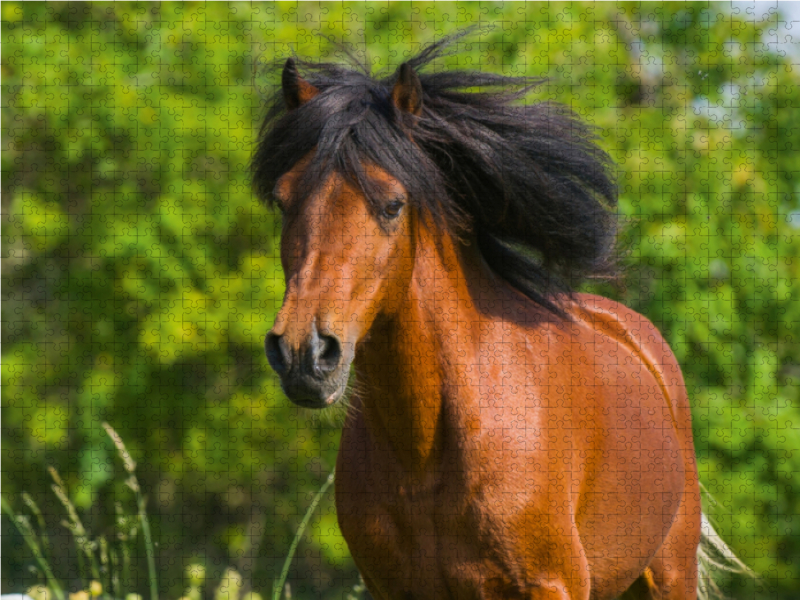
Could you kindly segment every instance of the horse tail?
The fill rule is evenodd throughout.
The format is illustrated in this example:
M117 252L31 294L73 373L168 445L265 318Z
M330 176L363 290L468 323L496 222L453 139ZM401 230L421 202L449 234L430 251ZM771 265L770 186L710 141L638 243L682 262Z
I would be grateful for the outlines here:
M706 515L701 513L701 537L697 552L698 574L698 591L697 596L698 600L712 600L725 598L713 576L718 576L723 573L737 573L757 578L757 574L735 555L714 529Z

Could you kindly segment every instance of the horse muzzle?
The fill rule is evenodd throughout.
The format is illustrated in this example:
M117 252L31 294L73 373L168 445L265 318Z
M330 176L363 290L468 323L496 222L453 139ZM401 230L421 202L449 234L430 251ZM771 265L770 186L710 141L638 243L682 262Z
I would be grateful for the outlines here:
M265 348L268 361L280 378L283 391L292 402L306 408L322 408L332 405L342 397L346 388L352 356L344 356L343 345L337 336L320 333L313 324L310 334L303 344L291 344L285 335L272 331L267 334L265 341Z

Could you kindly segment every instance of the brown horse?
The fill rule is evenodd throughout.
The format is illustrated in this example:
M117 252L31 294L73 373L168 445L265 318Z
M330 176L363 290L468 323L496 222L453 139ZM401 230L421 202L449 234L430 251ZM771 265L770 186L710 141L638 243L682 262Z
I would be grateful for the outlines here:
M263 127L253 163L254 187L283 213L281 257L287 283L283 305L266 340L267 355L289 399L304 407L323 408L344 397L353 365L356 382L337 460L336 503L341 529L369 591L379 599L527 599L697 598L701 508L688 399L679 364L659 332L647 319L615 301L569 291L583 277L613 274L615 188L607 155L596 147L590 128L554 104L514 105L535 81L473 72L416 73L442 51L445 42L432 46L381 81L359 70L303 62L307 79L302 79L292 58L283 67L282 85Z

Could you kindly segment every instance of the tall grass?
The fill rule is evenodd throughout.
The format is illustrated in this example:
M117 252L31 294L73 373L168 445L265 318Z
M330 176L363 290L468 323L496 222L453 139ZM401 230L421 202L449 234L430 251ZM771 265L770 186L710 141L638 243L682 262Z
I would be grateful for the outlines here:
M333 484L335 477L335 468L330 474L314 498L307 511L297 531L286 558L281 572L273 587L272 600L280 600L286 578L298 544L312 515L320 501L328 489ZM291 592L286 595L290 596Z
M158 600L157 577L155 565L155 552L146 511L146 500L142 492L135 473L136 465L126 448L121 438L109 424L104 422L102 425L113 442L123 462L124 469L129 475L126 484L134 493L136 497L139 521L142 529L146 551L150 592L151 600Z
M119 501L115 503L115 535L111 542L104 536L93 538L82 522L78 512L68 495L66 485L57 471L52 467L48 470L53 481L51 488L66 512L66 518L61 522L69 531L75 547L75 553L82 590L68 594L68 588L54 574L49 558L50 544L42 512L34 500L26 492L21 495L27 514L17 514L5 498L0 498L2 509L19 531L34 557L41 578L45 584L33 586L27 593L35 600L143 600L128 586L131 579L131 557L140 532L147 560L147 571L150 600L159 600L155 548L146 509L147 501L136 475L136 464L116 431L107 422L102 425L115 447L126 474L125 484L134 493L136 509L135 514L127 514ZM285 582L296 551L310 520L321 500L334 481L335 473L331 472L313 499L299 526L280 573L273 586L272 600L280 600L281 596L291 600L291 587ZM261 596L253 591L243 595L243 579L236 570L229 568L224 573L214 595L214 600L261 600ZM202 600L206 568L192 563L185 572L190 586L179 600ZM358 600L365 591L363 581L359 581L347 596L347 600Z
M21 534L25 542L32 552L45 578L50 589L57 600L66 600L63 588L53 574L47 559L48 541L46 535L37 535L27 515L16 515L4 498L0 498L0 503L3 512L7 514ZM38 507L27 494L23 494L26 504L38 518L41 514ZM45 530L40 520L40 532Z
M93 539L83 523L67 492L66 486L58 472L50 466L49 472L53 481L51 488L66 512L66 519L61 522L70 532L75 548L75 555L83 591L76 594L70 594L70 600L80 600L84 597L123 598L134 600L139 597L126 591L130 575L131 551L141 528L148 565L148 578L150 590L150 600L158 600L158 589L155 565L155 552L146 511L146 501L136 476L136 466L120 437L110 425L103 423L104 428L114 444L128 476L125 482L136 498L137 515L127 515L119 502L115 504L116 520L116 539L111 542L103 535ZM46 591L52 593L57 600L66 600L65 586L56 578L48 560L49 544L44 519L38 506L28 494L22 494L23 500L28 510L35 518L38 527L34 527L29 516L16 513L7 501L2 500L2 508L20 532L26 544L33 554L46 583Z

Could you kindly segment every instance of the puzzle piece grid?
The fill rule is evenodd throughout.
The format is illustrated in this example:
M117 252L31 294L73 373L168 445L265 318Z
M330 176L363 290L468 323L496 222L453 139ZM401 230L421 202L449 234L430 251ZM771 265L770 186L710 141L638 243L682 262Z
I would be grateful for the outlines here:
M599 129L600 145L612 155L618 170L624 287L597 286L588 289L613 296L655 322L679 358L689 390L700 479L717 503L706 503L723 538L763 579L734 578L725 590L734 598L790 598L800 587L797 480L800 470L798 328L798 165L796 7L734 3L673 6L514 3L70 4L3 2L3 22L3 499L40 526L20 494L26 491L40 506L53 570L73 594L94 579L113 589L100 558L97 575L60 521L70 518L52 489L47 467L54 466L100 557L102 537L122 564L121 536L133 536L131 518L115 516L115 502L127 516L137 511L126 468L102 423L111 424L130 453L152 522L160 589L165 597L215 593L221 582L266 596L283 564L297 527L335 463L345 409L316 415L290 405L264 355L263 339L280 307L286 285L279 259L281 224L277 211L256 201L250 188L249 165L266 97L280 84L263 66L294 54L341 64L348 57L325 38L350 44L374 71L390 72L427 43L472 24L485 26L437 66L549 78L529 98L563 102ZM358 575L338 526L332 494L326 494L310 522L290 571L291 590L297 598L358 596ZM21 592L42 581L41 568L12 524L3 517L2 592ZM148 563L138 526L126 590L148 594Z

